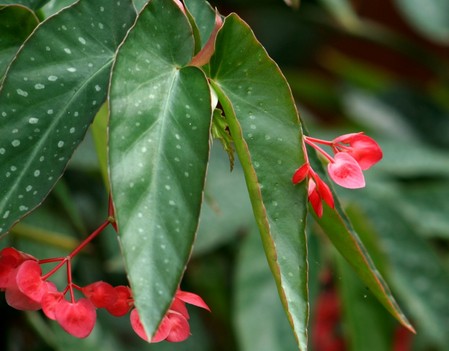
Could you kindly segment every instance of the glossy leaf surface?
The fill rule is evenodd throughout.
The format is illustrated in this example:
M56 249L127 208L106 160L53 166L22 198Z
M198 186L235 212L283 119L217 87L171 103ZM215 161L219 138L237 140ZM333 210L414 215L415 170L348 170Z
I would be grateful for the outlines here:
M200 37L200 48L204 47L214 28L215 22L215 12L212 8L209 3L204 0L187 0L183 2L193 17L198 28L199 33Z
M8 6L0 9L0 34L1 32L0 41L0 85L3 76L9 64L24 41L28 37L39 22L33 12L25 8L18 6Z
M28 40L17 55L6 75L0 95L0 132L2 136L0 145L0 233L7 231L10 226L37 206L45 197L61 175L73 152L82 139L95 114L105 99L112 60L116 49L135 17L135 13L130 1L110 2L106 0L92 2L87 0L81 1L43 22Z
M365 284L388 311L400 322L410 330L414 330L412 326L400 309L389 288L373 263L363 244L354 230L349 220L337 200L335 209L331 209L327 206L324 206L324 215L320 218L316 218L319 224L341 255L345 258Z
M243 168L254 212L261 234L268 261L276 281L279 293L301 349L307 349L308 296L307 291L307 257L304 227L306 211L305 189L302 185L295 187L291 182L291 174L302 162L301 146L300 142L301 132L299 120L288 85L278 68L255 38L248 26L237 15L229 15L217 38L215 55L211 58L211 72L212 82L224 111L235 144L235 148Z
M140 12L138 20L120 49L114 66L110 97L110 177L120 236L128 274L137 308L148 335L152 335L167 310L177 288L189 257L198 222L209 152L210 125L212 116L209 86L203 73L195 67L183 67L191 61L194 50L194 41L191 27L186 17L174 2L165 0L154 0Z

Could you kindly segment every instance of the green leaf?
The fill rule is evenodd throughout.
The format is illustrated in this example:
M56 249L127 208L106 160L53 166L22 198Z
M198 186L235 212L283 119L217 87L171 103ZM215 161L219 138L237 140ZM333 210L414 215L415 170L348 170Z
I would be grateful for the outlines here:
M0 6L3 5L21 5L33 10L36 10L40 8L48 2L51 0L0 0Z
M154 0L141 11L138 19L118 53L113 71L110 95L110 172L112 191L126 266L136 305L148 335L153 334L171 302L187 264L198 223L209 153L210 126L212 117L210 88L202 71L195 67L185 67L193 57L194 45L192 30L186 17L173 1Z
M394 188L380 185L369 190L359 203L367 221L375 229L389 264L389 277L392 285L411 315L414 319L419 331L424 333L428 336L443 349L449 344L449 335L446 330L449 323L449 301L446 296L449 289L449 276L446 269L428 242L419 236L414 225L406 220L398 209L401 203L396 203L397 194ZM427 217L420 217L425 221ZM377 205L382 202L382 206Z
M79 0L51 0L44 5L40 10L44 15L46 17L48 17L58 12L65 7L69 6L73 4Z
M38 24L39 22L33 12L26 8L19 6L7 6L3 8L0 7L0 34L1 32L0 41L0 83L1 85L2 78L11 60L13 59L19 48L25 40L31 33Z
M16 222L41 203L63 172L71 155L84 136L87 129L97 111L105 99L111 64L116 49L136 15L130 1L111 2L107 0L95 1L83 0L44 21L28 39L12 63L4 80L0 96L0 172L0 233L6 231Z
M257 228L254 224L252 229L240 246L240 250L237 260L237 268L235 286L235 305L236 331L241 351L277 351L294 350L296 342L293 336L288 322L285 318L285 314L276 292L276 287L264 256L260 238L257 234Z
M321 218L316 217L316 220L335 247L353 268L359 277L367 286L383 306L401 323L410 330L415 331L397 304L387 285L372 261L362 242L353 228L350 221L344 212L337 198L335 200L335 209L332 209L326 205L324 207L324 212ZM316 155L312 152L309 156L315 170L318 171L319 167ZM323 179L328 178L320 172Z
M301 128L290 90L278 67L269 57L248 26L237 15L233 14L227 17L217 39L215 53L211 60L211 81L224 111L245 176L254 212L260 231L269 264L275 278L280 296L300 347L304 351L307 347L308 296L307 291L307 258L305 232L306 200L305 186L294 186L291 181L291 175L298 166L304 162L300 140L301 136Z
M442 44L449 44L449 2L445 0L428 0L424 3L419 0L396 0L395 2L397 6L410 23L413 26L422 34L428 38Z
M148 0L133 0L134 5L139 12L143 9L143 7L150 1Z
M184 2L187 9L190 13L194 19L198 29L200 38L200 48L203 48L210 36L215 26L215 12L208 2L203 0L185 0Z
M97 157L100 165L100 169L106 189L110 189L109 183L108 170L107 147L108 146L107 135L108 118L109 116L108 105L105 103L100 109L97 114L92 124L91 130L93 139L94 140Z

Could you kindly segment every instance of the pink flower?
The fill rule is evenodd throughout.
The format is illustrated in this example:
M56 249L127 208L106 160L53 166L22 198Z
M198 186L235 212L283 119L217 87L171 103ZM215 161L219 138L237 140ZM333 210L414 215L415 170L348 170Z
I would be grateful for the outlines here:
M338 137L333 140L333 145L334 149L338 152L345 152L352 156L359 164L362 170L366 170L381 160L383 156L382 150L376 141L360 132L361 133L356 133L346 134ZM349 144L349 146L343 145L341 144Z

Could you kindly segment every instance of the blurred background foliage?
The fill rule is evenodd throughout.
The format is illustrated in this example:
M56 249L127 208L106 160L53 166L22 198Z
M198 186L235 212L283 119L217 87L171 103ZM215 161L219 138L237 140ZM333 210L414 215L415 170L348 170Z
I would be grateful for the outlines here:
M368 185L362 190L349 191L341 188L337 190L355 227L400 304L416 328L417 336L404 331L374 298L322 234L311 218L309 222L310 316L310 350L319 351L443 351L449 348L449 99L449 0L387 0L380 2L364 0L303 0L296 11L278 0L212 0L223 15L234 11L250 24L259 39L284 72L290 84L302 118L313 136L331 138L344 133L363 131L378 140L384 152L384 159L367 173ZM202 295L212 309L212 314L192 309L192 337L185 343L147 345L133 334L127 317L113 318L99 310L99 321L90 337L83 340L75 339L37 313L23 313L9 308L1 296L0 311L2 318L0 350L37 350L196 350L283 351L296 349L295 342L277 294L253 219L242 172L238 164L230 174L226 155L218 142L214 142L199 230L194 252L182 288ZM104 177L104 152L98 152L92 134L102 135L107 111L102 110L59 183L41 207L15 227L11 234L0 240L0 247L12 245L41 258L66 255L78 242L103 221L107 212L107 194ZM76 282L82 286L98 279L119 285L127 281L113 230L108 230L92 243L76 262ZM58 8L57 1L52 1L38 17L43 17Z

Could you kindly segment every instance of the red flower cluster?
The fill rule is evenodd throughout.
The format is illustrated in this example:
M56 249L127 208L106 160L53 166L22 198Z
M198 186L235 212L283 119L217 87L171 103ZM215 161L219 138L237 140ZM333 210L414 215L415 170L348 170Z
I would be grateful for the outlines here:
M133 330L142 338L151 342L158 342L164 340L174 342L183 341L190 336L189 317L185 303L189 303L209 310L208 306L198 295L178 290L172 305L163 320L155 336L150 341L145 333L134 305L131 289L127 286L113 286L108 283L100 281L81 287L72 282L71 259L109 224L115 222L107 220L72 252L66 257L54 258L39 260L30 255L10 247L0 250L0 290L5 291L6 301L10 306L19 310L37 310L41 309L48 318L54 320L68 333L79 338L87 337L93 329L96 321L96 308L105 308L111 315L119 317L125 315L132 309L130 319ZM48 279L65 265L67 274L67 285L63 291L58 291L56 285ZM58 262L56 266L43 276L41 265ZM76 299L74 290L79 291L84 297ZM70 299L65 299L68 292Z
M378 144L371 138L361 132L342 135L330 141L304 136L304 142L303 146L306 162L294 172L292 181L295 185L307 178L309 182L308 185L308 198L316 214L321 217L323 213L322 199L332 208L334 207L334 202L332 194L329 188L312 168L309 161L305 144L308 144L325 157L329 162L327 167L329 176L335 183L343 187L353 189L365 187L365 182L363 171L368 169L383 158L382 151ZM329 146L334 154L334 158L319 146L319 144Z

